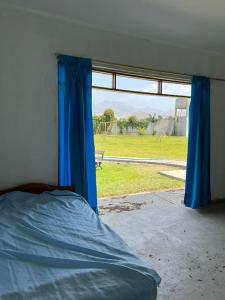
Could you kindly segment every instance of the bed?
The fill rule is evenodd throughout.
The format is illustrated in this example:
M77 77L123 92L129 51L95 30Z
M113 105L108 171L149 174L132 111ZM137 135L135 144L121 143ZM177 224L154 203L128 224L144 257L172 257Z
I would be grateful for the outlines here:
M72 191L72 187L61 187L38 184L30 184L0 192L0 299L6 300L23 299L36 299L43 300L48 299L104 300L152 300L157 298L157 287L160 282L160 277L150 264L141 260L132 252L121 238L100 220L82 197Z

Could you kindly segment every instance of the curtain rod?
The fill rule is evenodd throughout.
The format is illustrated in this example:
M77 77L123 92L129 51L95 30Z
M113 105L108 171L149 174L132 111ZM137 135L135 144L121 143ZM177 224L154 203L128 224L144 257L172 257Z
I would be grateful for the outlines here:
M92 59L93 64L97 64L101 65L102 64L120 67L123 68L128 68L135 69L140 71L143 70L147 72L152 72L166 74L173 76L178 76L176 77L182 76L191 78L193 75L206 76L204 75L183 73L177 72L169 72L169 71L153 69L145 67L139 67L131 65L127 65L125 64L108 62L103 60L98 60ZM211 80L225 82L225 78L209 77L207 77ZM56 57L63 54L58 53L55 53Z

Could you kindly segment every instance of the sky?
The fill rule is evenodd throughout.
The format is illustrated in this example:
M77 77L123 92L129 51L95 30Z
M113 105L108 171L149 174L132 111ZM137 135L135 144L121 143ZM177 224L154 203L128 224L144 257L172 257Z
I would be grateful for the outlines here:
M142 118L146 117L150 114L162 115L163 117L174 116L175 110L175 102L176 98L172 97L155 96L147 95L140 95L136 94L102 90L96 89L92 89L92 109L94 115L99 115L103 113L105 109L109 108L113 109L117 118L126 117L133 115L137 115L137 117ZM117 88L124 89L129 89L147 92L157 92L157 84L155 81L143 80L121 76L117 76ZM163 83L163 92L169 94L177 94L190 95L190 85L180 85L168 83ZM112 78L110 74L103 75L98 73L93 73L93 85L108 87L111 87L112 83Z

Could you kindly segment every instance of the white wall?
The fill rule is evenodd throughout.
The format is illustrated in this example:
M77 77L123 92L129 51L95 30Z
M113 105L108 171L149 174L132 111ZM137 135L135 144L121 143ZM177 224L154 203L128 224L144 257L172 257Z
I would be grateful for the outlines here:
M211 102L211 179L212 195L213 199L218 199L225 198L225 136L225 82L211 81L211 97L212 101Z
M53 17L39 15L17 9L11 9L0 5L0 122L0 188L29 181L39 181L53 183L57 183L57 65L54 53L62 53L102 60L114 63L120 63L142 67L148 67L163 70L220 77L225 77L225 62L224 57L191 49L176 47L134 38L105 31L96 30ZM214 115L212 133L214 142L220 149L213 150L213 154L218 157L212 159L213 165L213 191L216 196L225 196L225 190L222 185L223 178L217 177L217 173L223 176L225 159L222 154L225 149L225 145L222 141L220 131L225 121L224 115L225 105L220 97L222 92L225 96L225 88L218 87L215 83L214 92L217 101L212 100L212 112L217 112L217 120ZM220 169L215 172L215 165Z
M185 116L181 117L178 117L175 123L175 135L180 136L186 136L187 126L187 117Z

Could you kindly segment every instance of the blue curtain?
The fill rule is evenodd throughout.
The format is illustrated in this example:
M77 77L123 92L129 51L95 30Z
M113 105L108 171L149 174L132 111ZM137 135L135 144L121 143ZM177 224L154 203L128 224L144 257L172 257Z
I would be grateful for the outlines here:
M58 58L58 117L59 165L59 185L71 185L75 187L75 191L86 199L89 203L93 210L97 212L96 176L95 171L94 144L92 117L92 97L91 93L92 79L92 67L91 60L80 58L61 55Z
M186 180L185 197L184 202L187 207L196 208L202 207L208 205L211 199L210 180L210 81L208 78L197 76L193 76L192 83L192 87L191 100L189 112L189 135L188 148L187 169Z

